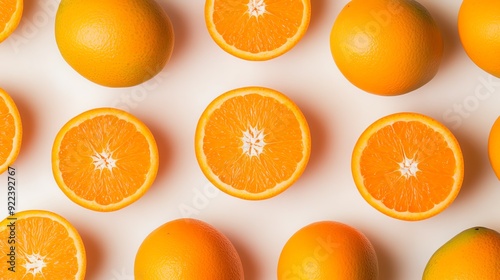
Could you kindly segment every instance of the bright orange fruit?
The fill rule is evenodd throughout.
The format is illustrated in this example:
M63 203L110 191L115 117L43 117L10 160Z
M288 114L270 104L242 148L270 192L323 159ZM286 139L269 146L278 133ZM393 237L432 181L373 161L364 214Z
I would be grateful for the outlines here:
M465 280L500 280L500 233L492 229L484 227L477 226L465 230L459 233L436 250L427 263L422 276L422 280L433 280L437 279L444 280L452 280L456 279Z
M499 180L500 180L500 117L496 119L496 120L492 126L489 134L488 143L488 154L490 163L494 172Z
M197 159L201 169L207 178L216 186L223 191L237 197L247 199L263 199L272 197L284 191L298 179L305 169L310 155L311 143L309 127L303 114L293 101L281 93L272 89L259 87L245 87L229 91L221 95L211 102L200 117L196 130L195 141L195 150Z
M499 11L500 13L500 2L495 0L464 0L460 7L458 15L458 29L460 40L465 51L472 61L479 67L485 71L495 76L500 78L500 58L497 51L500 49L500 31L498 27L500 24Z
M395 113L382 118L370 125L361 135L355 145L352 157L352 174L356 185L363 198L376 209L389 216L405 220L421 220L440 213L452 203L458 194L462 184L464 172L464 163L461 149L452 132L439 122L427 116L416 113Z
M305 280L331 280L338 279L361 280L377 280L379 271L376 251L368 238L361 232L353 227L339 222L329 221L319 221L308 225L302 228L292 235L283 247L278 261L277 276L278 280L298 279Z
M137 252L134 267L135 280L198 280L202 279L227 280L244 280L243 266L237 251L229 239L214 227L203 221L187 218L183 218L168 222L153 231L144 239Z
M13 33L19 24L21 20L23 12L23 0L0 0L0 42L4 41L7 38Z
M61 0L57 12L55 20L55 37L58 48L65 61L76 71L84 77L91 81L104 86L113 87L126 87L138 85L152 78L162 70L169 60L173 51L174 43L174 32L172 24L165 10L154 0Z
M0 174L2 173L16 160L20 150L22 139L22 125L20 115L14 101L4 90L0 88Z
M35 280L56 279L79 280L85 279L87 259L84 245L77 230L64 218L52 212L43 210L29 210L20 212L6 218L0 222L0 266L0 279L24 280L26 279Z
M267 60L282 55L294 47L304 36L309 25L311 10L310 0L290 0L286 1L274 0L206 0L205 7L205 19L209 34L220 47L227 52L237 57L248 60Z
M438 71L444 47L441 32L431 15L424 6L413 0L351 0L342 10L337 17L332 28L330 38L331 51L335 62L342 74L354 85L367 92L387 96L403 94L417 89L430 81Z
M71 200L84 207L98 211L111 211L120 209L139 199L151 186L156 176L159 162L157 146L154 138L147 126L134 116L124 111L112 108L99 108L87 111L73 118L61 128L55 139L52 151L52 167L55 180L61 189Z

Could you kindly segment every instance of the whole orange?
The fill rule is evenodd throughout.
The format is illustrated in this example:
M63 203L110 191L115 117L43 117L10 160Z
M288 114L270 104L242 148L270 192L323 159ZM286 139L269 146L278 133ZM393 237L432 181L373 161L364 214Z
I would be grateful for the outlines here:
M164 9L154 0L62 0L58 8L55 21L55 38L61 54L67 63L83 76L89 80L101 85L111 87L125 87L137 85L150 79L161 71L169 60L173 50L174 40L173 28L170 20Z
M279 259L277 273L277 280L286 279L319 280L345 279L356 280L371 280L378 279L378 262L376 253L371 243L363 233L351 226L339 222L329 221L320 221L308 225L302 228L292 235L283 248Z
M214 227L205 222L196 219L182 218L165 223L148 235L140 246L136 255L134 270L136 280L161 280L165 279L174 280L237 280L244 279L243 267L238 253L229 239Z
M341 11L337 17L332 28L330 37L331 51L335 62L340 71L352 84L365 91L380 95L397 95L406 93L414 90L429 82L437 73L443 53L443 41L441 33L436 23L425 7L413 0L351 0Z
M458 29L459 35L463 48L472 61L479 67L485 71L497 77L500 77L500 56L498 56L500 48L500 1L492 0L464 0L461 5L458 16Z

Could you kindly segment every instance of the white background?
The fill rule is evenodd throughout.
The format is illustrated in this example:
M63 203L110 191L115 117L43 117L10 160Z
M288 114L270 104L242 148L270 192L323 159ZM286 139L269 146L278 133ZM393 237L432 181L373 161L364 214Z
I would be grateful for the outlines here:
M133 262L138 247L147 234L165 222L187 216L203 220L213 225L230 238L241 255L247 280L275 279L278 258L282 247L290 236L301 227L318 220L333 220L346 223L359 229L371 240L378 254L381 280L420 279L427 260L438 247L460 231L478 225L500 230L498 222L500 185L488 163L487 142L490 127L499 114L500 81L475 66L464 53L458 37L456 23L460 0L420 1L434 17L443 33L446 48L439 72L431 82L417 90L397 97L385 97L368 94L351 85L339 72L330 54L329 35L335 18L347 1L312 0L312 17L308 31L300 43L288 53L267 62L250 62L233 57L220 49L209 36L204 23L204 0L159 0L173 21L176 38L173 56L163 71L151 81L137 87L116 89L99 86L79 76L60 56L54 37L54 21L58 0L27 0L21 24L13 35L0 45L0 86L10 93L19 107L24 127L24 137L21 153L14 166L17 170L19 210L44 209L56 212L68 219L81 233L88 255L87 279L110 280L133 279ZM299 181L279 196L263 201L246 201L221 193L208 183L197 164L193 146L194 132L199 116L210 101L227 90L249 85L264 86L281 91L293 99L303 111L310 125L312 136L312 153L308 167ZM423 221L407 222L394 219L377 212L362 199L353 182L350 170L351 152L357 138L366 127L381 116L400 111L413 111L427 114L448 126L460 142L465 158L465 179L461 192L453 204L441 214ZM53 178L51 168L51 149L56 132L72 117L86 110L104 106L112 106L125 109L143 120L155 135L160 150L160 170L154 185L139 201L119 211L108 213L93 212L74 204L60 191ZM0 187L0 213L6 217L6 189ZM7 185L6 174L0 175L0 185Z

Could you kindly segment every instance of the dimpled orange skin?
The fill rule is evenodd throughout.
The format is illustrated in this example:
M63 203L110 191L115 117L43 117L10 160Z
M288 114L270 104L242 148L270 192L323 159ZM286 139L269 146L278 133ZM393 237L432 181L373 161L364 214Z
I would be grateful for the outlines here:
M373 280L378 279L379 270L377 256L374 248L366 236L358 230L348 225L339 222L329 221L320 221L308 225L297 231L286 243L279 258L277 273L277 280L299 279L304 280L327 280L338 279L361 280Z
M458 28L460 40L465 51L472 61L479 67L485 71L497 77L500 77L500 56L498 55L500 50L500 1L494 0L464 0L461 5L458 16Z
M388 96L404 94L417 89L429 82L438 71L443 51L443 40L440 30L428 11L418 2L411 0L353 0L346 5L335 20L330 37L331 50L334 60L342 74L353 84L363 90L375 94Z
M55 36L58 47L62 56L68 64L84 77L100 85L111 87L127 87L137 85L150 79L162 70L170 58L173 50L174 40L173 28L168 16L161 6L154 0L62 0L57 11L55 22Z
M430 258L424 270L422 280L500 280L500 234L494 230L483 227L474 227L463 231L451 239L438 249Z
M174 280L244 280L244 274L243 267L238 253L229 239L214 227L202 221L189 218L183 218L168 222L158 228L148 235L140 246L135 259L134 271L136 280L161 280L165 279Z

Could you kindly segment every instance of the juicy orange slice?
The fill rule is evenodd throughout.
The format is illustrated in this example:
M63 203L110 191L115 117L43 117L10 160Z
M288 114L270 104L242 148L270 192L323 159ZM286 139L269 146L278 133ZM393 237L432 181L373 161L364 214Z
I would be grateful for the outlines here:
M23 0L0 0L0 42L4 41L7 38L12 34L19 24L22 17L23 9Z
M239 58L250 60L267 60L282 55L291 49L302 39L309 25L311 10L310 0L290 0L286 1L276 0L207 0L205 4L205 19L208 31L215 42L225 51Z
M85 278L86 268L86 254L83 242L77 230L64 218L52 212L43 210L29 210L17 213L4 219L0 224L0 260L1 266L0 279L11 279L15 280L28 279L55 279L80 280Z
M22 139L22 125L20 115L16 106L12 98L2 89L0 89L0 174L2 173L16 160L20 150Z
M52 149L52 167L55 180L61 189L71 200L86 208L98 211L111 211L120 209L132 203L141 197L153 183L157 173L159 158L155 140L151 132L139 119L124 111L112 108L98 108L83 113L75 117L63 126L57 135Z
M196 157L203 173L213 184L223 191L233 196L245 199L263 199L272 197L284 191L298 179L305 169L310 155L311 143L309 127L303 114L293 101L281 93L271 89L259 87L245 87L232 90L221 95L211 102L201 116L196 129L195 142Z
M381 212L389 216L404 220L421 220L438 214L450 205L458 194L462 184L464 172L464 165L462 153L459 144L453 134L443 125L437 121L427 116L415 113L397 113L382 118L370 125L362 134L355 145L352 157L352 173L356 186L363 197L368 203Z

